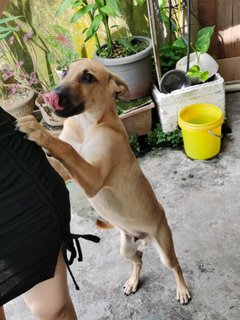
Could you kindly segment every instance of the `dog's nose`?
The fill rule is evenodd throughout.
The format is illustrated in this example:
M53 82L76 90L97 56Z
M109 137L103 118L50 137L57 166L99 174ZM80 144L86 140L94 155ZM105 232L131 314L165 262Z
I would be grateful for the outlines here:
M58 95L60 95L62 90L61 86L57 86L59 87L56 87L53 91Z
M67 97L69 93L69 91L67 87L59 86L57 87L53 90L59 97L59 99L63 99Z

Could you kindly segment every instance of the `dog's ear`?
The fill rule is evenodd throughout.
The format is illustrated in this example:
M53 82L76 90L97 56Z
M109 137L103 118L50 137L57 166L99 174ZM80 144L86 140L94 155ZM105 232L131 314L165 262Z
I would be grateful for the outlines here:
M118 75L115 74L110 72L109 75L109 84L113 90L113 93L115 93L116 97L124 98L128 98L129 96L129 90L127 85L125 81L121 79Z

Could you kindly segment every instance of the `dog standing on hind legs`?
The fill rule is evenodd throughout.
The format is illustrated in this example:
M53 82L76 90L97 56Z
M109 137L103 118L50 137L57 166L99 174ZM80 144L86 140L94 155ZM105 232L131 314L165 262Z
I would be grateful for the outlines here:
M128 136L123 125L116 112L115 96L126 97L128 94L128 88L124 81L94 60L86 59L81 59L70 65L66 75L62 80L60 85L52 92L42 96L51 105L57 115L65 118L64 127L59 139L54 137L49 133L37 122L33 116L27 116L18 120L16 125L20 131L25 132L28 138L44 148L65 167L70 176L78 183L92 205L100 215L114 226L120 230L121 242L120 256L133 262L133 269L132 274L123 287L126 296L137 291L142 263L142 252L138 250L138 246L142 240L151 240L159 253L162 262L173 271L176 280L177 290L177 299L183 304L189 303L190 295L184 280L182 271L175 253L171 232L163 209L156 197L149 182L142 172L128 142Z

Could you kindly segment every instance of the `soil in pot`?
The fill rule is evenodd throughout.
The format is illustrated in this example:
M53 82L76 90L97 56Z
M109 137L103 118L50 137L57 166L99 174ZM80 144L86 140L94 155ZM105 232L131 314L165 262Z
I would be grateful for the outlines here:
M127 83L129 90L130 94L127 100L132 100L144 97L149 95L152 83L152 65L151 61L152 49L152 40L146 37L139 36L134 38L144 44L145 49L127 56L114 58L106 58L98 56L97 52L94 53L94 59L102 64L112 72L115 73ZM117 49L121 51L120 47Z

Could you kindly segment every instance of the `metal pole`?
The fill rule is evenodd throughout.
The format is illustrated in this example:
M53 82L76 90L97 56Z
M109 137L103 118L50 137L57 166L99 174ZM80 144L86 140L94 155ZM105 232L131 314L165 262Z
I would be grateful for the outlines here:
M157 76L158 88L160 88L161 74L160 55L160 48L158 39L157 34L157 28L156 19L154 11L153 0L147 0L147 4L148 14L150 29L151 36L153 43L153 52L155 65L156 71Z
M169 8L169 39L171 45L172 43L172 22L171 24L172 16L172 2L173 1L169 0L168 4Z
M190 41L191 31L191 27L190 22L191 24L190 11L191 13L190 6L190 0L187 0L187 27L188 31L187 40L187 68L186 72L188 72L189 68L190 58Z

